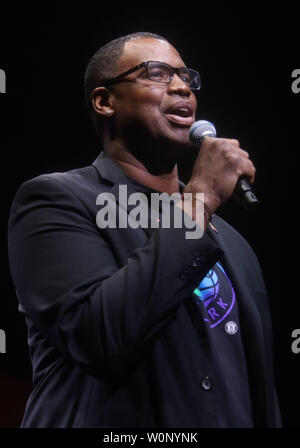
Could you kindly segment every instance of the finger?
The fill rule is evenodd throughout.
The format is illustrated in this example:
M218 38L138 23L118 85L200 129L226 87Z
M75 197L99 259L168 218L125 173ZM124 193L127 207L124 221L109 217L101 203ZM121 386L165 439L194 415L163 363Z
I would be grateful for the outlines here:
M229 143L239 148L240 146L240 142L236 139L226 139L228 143Z
M249 159L249 153L241 148L237 148L237 150L240 156L245 157L243 158Z
M243 162L243 164L241 176L245 176L249 181L252 185L254 183L255 179L255 174L256 170L252 162L249 160L244 159Z

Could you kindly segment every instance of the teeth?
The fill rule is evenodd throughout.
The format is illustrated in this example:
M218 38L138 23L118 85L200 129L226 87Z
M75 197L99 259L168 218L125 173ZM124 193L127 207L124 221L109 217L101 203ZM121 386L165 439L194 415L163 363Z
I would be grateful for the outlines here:
M188 109L184 108L182 108L175 110L173 113L176 115L182 115L180 114L189 115L190 113L190 111Z

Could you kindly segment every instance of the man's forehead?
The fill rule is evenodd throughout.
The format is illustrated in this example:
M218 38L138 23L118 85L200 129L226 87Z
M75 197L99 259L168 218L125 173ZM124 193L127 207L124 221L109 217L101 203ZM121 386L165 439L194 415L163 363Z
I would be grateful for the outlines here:
M123 72L140 63L148 60L165 62L175 67L182 67L184 64L177 50L170 44L166 41L152 38L143 38L141 39L133 39L127 42L126 42L123 53L120 59L118 66L119 71Z

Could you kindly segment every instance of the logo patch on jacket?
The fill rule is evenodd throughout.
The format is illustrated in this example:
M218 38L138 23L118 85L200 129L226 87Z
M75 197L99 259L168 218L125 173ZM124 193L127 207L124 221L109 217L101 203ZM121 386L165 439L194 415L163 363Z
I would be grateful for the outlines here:
M231 283L221 264L218 262L207 274L198 286L193 292L195 298L197 303L201 308L204 315L204 321L209 323L211 329L218 325L230 314L235 302L235 293Z

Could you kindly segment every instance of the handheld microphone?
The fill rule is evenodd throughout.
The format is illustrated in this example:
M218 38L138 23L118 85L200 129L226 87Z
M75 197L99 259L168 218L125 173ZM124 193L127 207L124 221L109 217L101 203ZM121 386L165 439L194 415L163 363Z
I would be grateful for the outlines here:
M253 192L251 187L247 180L242 176L237 182L233 194L236 200L237 200L249 211L255 209L259 205L259 201ZM191 127L189 133L189 137L191 142L193 146L199 147L206 136L211 137L216 137L216 129L214 125L210 122L205 120L199 120L194 123Z

